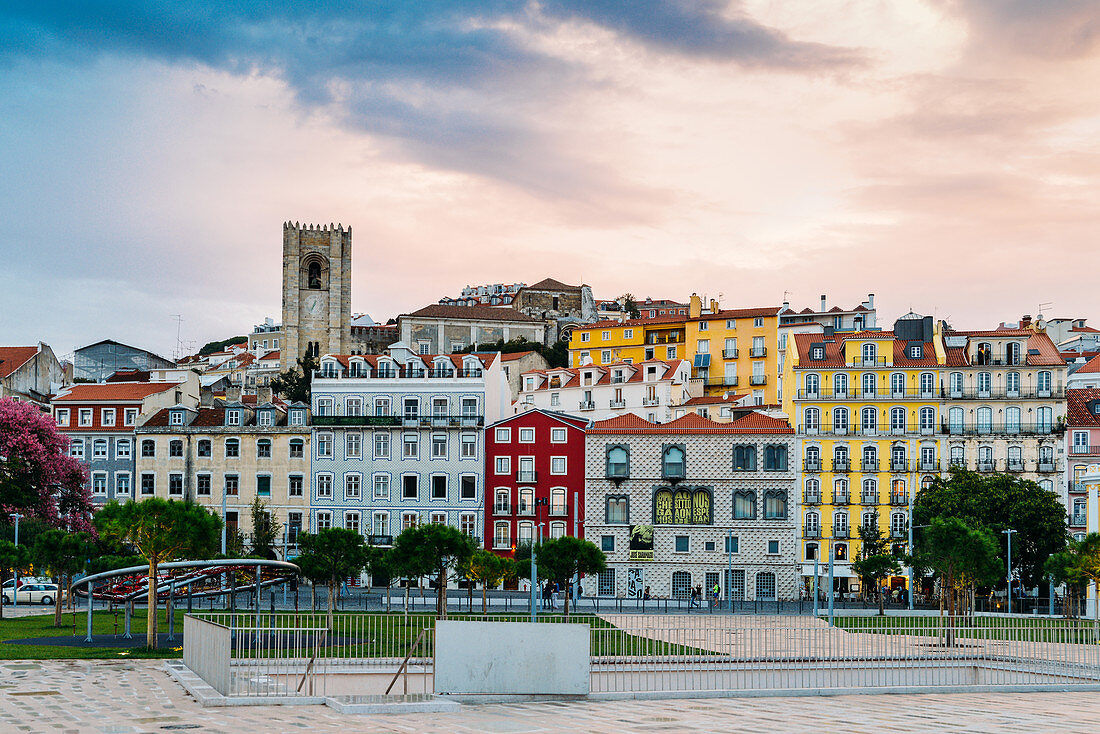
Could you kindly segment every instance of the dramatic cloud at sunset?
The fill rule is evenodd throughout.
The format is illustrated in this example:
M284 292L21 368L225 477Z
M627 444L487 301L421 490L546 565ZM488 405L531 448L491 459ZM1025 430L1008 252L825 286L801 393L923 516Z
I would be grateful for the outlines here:
M722 298L723 305L816 304L821 293L848 307L874 291L885 323L908 309L948 318L959 327L990 327L1053 302L1047 316L1093 316L1094 292L1069 275L1097 271L1100 195L1100 4L1083 0L821 0L814 2L642 0L266 3L136 2L6 2L0 10L0 182L2 344L51 342L60 354L104 337L171 353L179 313L185 338L198 343L243 332L267 316L279 317L281 222L339 222L354 227L354 309L383 319L457 293L466 284L554 279L592 284L597 296L685 297L694 291Z

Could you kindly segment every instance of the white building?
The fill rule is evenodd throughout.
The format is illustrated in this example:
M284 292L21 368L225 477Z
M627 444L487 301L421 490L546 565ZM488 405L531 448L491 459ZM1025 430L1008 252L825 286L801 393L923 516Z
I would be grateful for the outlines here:
M591 364L572 368L554 368L523 373L520 393L514 408L517 413L534 407L599 420L631 413L652 422L667 422L673 418L673 408L702 393L702 381L691 381L691 364L684 360L669 360L651 360L636 364L625 362L602 365Z

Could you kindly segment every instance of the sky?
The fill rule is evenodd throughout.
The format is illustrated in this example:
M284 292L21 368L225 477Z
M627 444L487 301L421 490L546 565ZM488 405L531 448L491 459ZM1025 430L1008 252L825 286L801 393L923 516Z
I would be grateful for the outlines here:
M1100 4L1092 0L694 0L523 0L274 2L143 0L89 3L7 0L0 13L0 344L50 343L59 355L108 337L172 356L179 340L192 346L238 334L280 312L282 222L342 223L353 228L353 309L383 320L457 294L467 284L558 281L592 284L596 298L709 296L729 308L777 304L854 306L873 291L883 324L912 309L964 328L986 328L1042 310L1047 317L1092 317L1096 292L1073 274L1100 269Z

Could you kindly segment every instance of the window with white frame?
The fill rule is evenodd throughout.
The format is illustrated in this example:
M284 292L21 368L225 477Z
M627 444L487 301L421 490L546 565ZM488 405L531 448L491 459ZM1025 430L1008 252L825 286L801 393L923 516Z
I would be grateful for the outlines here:
M302 409L292 409L289 414L289 422L291 426L301 426L305 425L305 411Z
M561 456L551 457L551 474L565 474L567 471L567 457Z
M124 411L124 426L135 426L138 414L138 410L135 408L126 408Z
M85 455L85 442L81 439L73 439L70 444L69 452L72 457L80 459L83 459Z
M389 416L391 413L391 400L387 397L376 397L374 400L374 412L375 416Z
M506 475L511 473L510 465L510 456L499 456L495 458L494 473L498 475Z
M461 458L468 459L472 459L477 458L477 438L476 434L468 433L464 433L461 437Z
M476 515L473 513L461 513L459 517L459 530L464 534L472 537L476 532Z
M434 459L438 458L445 459L447 454L446 447L446 434L433 434L431 438L431 457Z
M354 532L359 533L360 529L360 513L356 511L345 512L345 528Z
M524 427L519 429L519 443L535 443L535 429L532 427Z
M330 511L318 511L316 515L316 522L318 531L331 528L332 526L332 515Z
M106 495L107 491L107 476L106 472L94 472L92 475L92 493L95 495Z
M170 497L179 497L183 495L183 475L178 473L173 473L169 475L169 486L168 493Z
M116 425L116 409L112 408L105 408L101 410L101 422L104 427L112 427Z
M57 426L68 426L70 422L70 410L67 408L58 408L55 412L55 418Z
M402 499L417 499L419 494L419 476L415 474L406 474L402 476Z
M510 530L510 523L507 521L498 521L494 523L494 536L493 547L496 549L505 549L510 548L511 543Z
M431 499L445 500L447 497L447 475L439 474L431 475L430 486Z
M304 488L304 479L302 475L288 475L288 496L293 497L302 497Z
M359 499L361 496L361 476L357 473L350 473L345 475L345 499Z
M414 459L419 457L419 438L418 434L412 433L405 433L403 436L403 449L402 454L403 458L410 458Z
M212 456L212 441L209 439L200 439L197 444L197 456L201 458L208 458Z
M551 428L551 443L565 443L567 440L567 428Z
M93 411L89 408L81 408L79 411L79 426L91 426L93 422Z
M381 458L385 459L390 457L390 434L386 432L376 432L374 435L374 458L378 459Z
M495 443L510 443L511 439L511 428L498 428L495 429Z
M408 530L417 527L418 523L418 514L415 512L404 512L402 515L402 530Z
M389 513L385 511L375 511L373 514L373 530L372 534L378 536L384 536L389 535Z
M373 478L373 496L377 499L388 499L390 490L390 476L387 474L375 474Z
M319 432L317 435L317 454L318 458L333 458L333 434L328 432Z
M116 474L115 483L115 495L130 495L132 490L131 487L131 476L129 472L121 472Z
M152 496L155 492L155 474L151 473L142 473L141 478L140 491L143 496Z
M566 523L561 521L555 521L550 523L550 535L551 539L557 539L566 535Z
M317 496L320 498L331 498L333 494L333 478L332 474L324 473L317 475Z
M257 458L271 458L272 452L272 439L257 439Z
M116 458L123 459L129 459L132 454L132 444L130 439L116 439Z
M105 439L94 439L93 444L92 459L106 459L108 456L108 441Z
M225 417L226 425L231 426L237 426L241 425L241 411L238 409L230 409L226 411Z
M476 500L477 496L477 489L476 476L472 475L462 475L460 478L460 499L465 501Z
M238 496L240 484L239 476L235 474L227 474L224 478L224 491L227 496Z

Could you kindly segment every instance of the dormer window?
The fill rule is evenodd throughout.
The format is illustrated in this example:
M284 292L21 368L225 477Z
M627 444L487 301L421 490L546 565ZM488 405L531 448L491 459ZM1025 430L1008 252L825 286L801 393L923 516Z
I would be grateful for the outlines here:
M333 378L337 376L338 369L336 361L325 361L322 365L322 376L330 378Z
M263 410L258 412L258 425L265 426L269 426L273 425L273 411L269 410Z
M912 359L923 359L923 345L916 344L909 347L909 357Z
M180 410L175 410L169 412L169 424L175 426L180 426L184 424L184 411Z
M290 425L295 426L301 426L305 424L305 411L302 409L292 409L290 412Z
M811 351L811 359L820 361L825 359L825 349L822 347L813 347Z
M238 409L230 409L226 411L226 425L231 426L237 426L241 425L241 411Z

